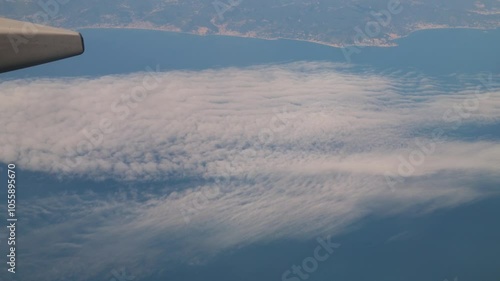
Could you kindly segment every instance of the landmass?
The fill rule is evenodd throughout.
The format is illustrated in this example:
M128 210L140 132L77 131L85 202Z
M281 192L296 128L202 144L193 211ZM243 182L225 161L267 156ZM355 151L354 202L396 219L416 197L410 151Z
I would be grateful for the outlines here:
M95 28L135 28L161 30L202 35L221 35L267 39L286 39L306 41L337 47L349 45L378 46L394 46L394 40L408 35L417 30L441 28L460 28L493 29L500 27L500 0L471 1L467 0L335 0L220 0L212 1L190 0L150 0L146 1L120 0L99 1L95 0L78 1L74 0L55 0L25 1L0 0L0 16L72 29Z

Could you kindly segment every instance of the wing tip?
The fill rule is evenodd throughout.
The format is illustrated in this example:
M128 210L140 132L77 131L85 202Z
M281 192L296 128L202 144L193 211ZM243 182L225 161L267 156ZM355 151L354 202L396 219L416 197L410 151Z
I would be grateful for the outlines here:
M77 54L79 55L83 54L85 51L85 41L81 33L79 33L79 34L81 41L81 45L82 49L81 53Z

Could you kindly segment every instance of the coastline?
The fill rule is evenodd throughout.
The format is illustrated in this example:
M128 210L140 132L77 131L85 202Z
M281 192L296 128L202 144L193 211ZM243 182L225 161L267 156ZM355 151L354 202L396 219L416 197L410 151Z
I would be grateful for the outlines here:
M492 28L480 27L467 27L463 26L454 27L434 25L422 26L416 28L406 34L391 34L391 38L387 42L376 44L378 43L350 44L345 44L331 43L320 41L295 38L279 37L272 37L272 38L260 36L256 34L243 34L232 31L231 32L213 33L208 34L204 33L183 31L176 27L172 26L153 26L148 24L142 25L131 24L122 26L112 25L91 25L74 28L78 30L91 29L119 29L142 30L148 30L170 32L174 33L201 36L216 36L227 37L248 38L271 41L282 40L286 40L304 42L337 48L356 47L375 47L384 48L397 47L398 45L397 41L419 32L431 30L452 29L477 30L489 31L498 29L499 27Z

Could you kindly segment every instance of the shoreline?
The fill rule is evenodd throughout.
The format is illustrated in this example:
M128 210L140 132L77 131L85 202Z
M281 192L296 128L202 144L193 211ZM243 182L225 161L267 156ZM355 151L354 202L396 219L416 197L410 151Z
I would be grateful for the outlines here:
M159 27L157 26L137 26L129 25L125 26L103 25L92 25L90 26L86 26L73 28L77 30L94 29L118 29L141 30L161 31L182 34L198 36L204 37L209 36L234 37L239 38L248 38L271 41L282 40L286 40L304 42L337 48L360 47L362 48L367 47L375 47L384 48L397 47L398 45L396 41L401 39L406 38L415 33L431 30L452 29L475 30L490 31L499 29L500 27L493 28L475 27L457 27L433 26L418 28L404 35L397 34L386 43L382 44L345 44L345 45L312 40L280 37L272 38L260 37L256 35L249 35L229 32L225 33L202 34L195 32L182 31L176 27L170 26Z

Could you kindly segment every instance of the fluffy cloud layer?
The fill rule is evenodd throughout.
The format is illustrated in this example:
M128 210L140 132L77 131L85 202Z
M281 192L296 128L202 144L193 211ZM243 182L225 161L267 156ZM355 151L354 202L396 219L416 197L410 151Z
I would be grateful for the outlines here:
M450 207L488 195L491 191L474 184L480 180L499 183L500 149L497 139L465 139L460 137L464 127L497 124L500 116L500 94L496 76L467 77L468 81L450 91L440 83L414 73L378 75L366 72L361 74L326 63L296 63L288 65L189 72L157 72L151 69L144 73L88 79L11 81L0 84L0 162L14 162L24 169L56 174L65 177L81 176L100 179L112 178L127 183L161 182L165 188L154 192L133 187L129 190L143 199L122 198L115 194L103 198L94 193L32 199L24 214L32 219L33 225L23 242L31 255L47 257L30 261L30 269L44 268L48 261L56 265L48 278L86 278L113 266L108 257L110 253L119 253L113 262L147 274L174 260L195 264L222 250L262 241L283 238L306 238L343 231L354 221L368 214L390 215L409 210L428 212L437 208ZM41 213L58 223L47 224L37 223Z

